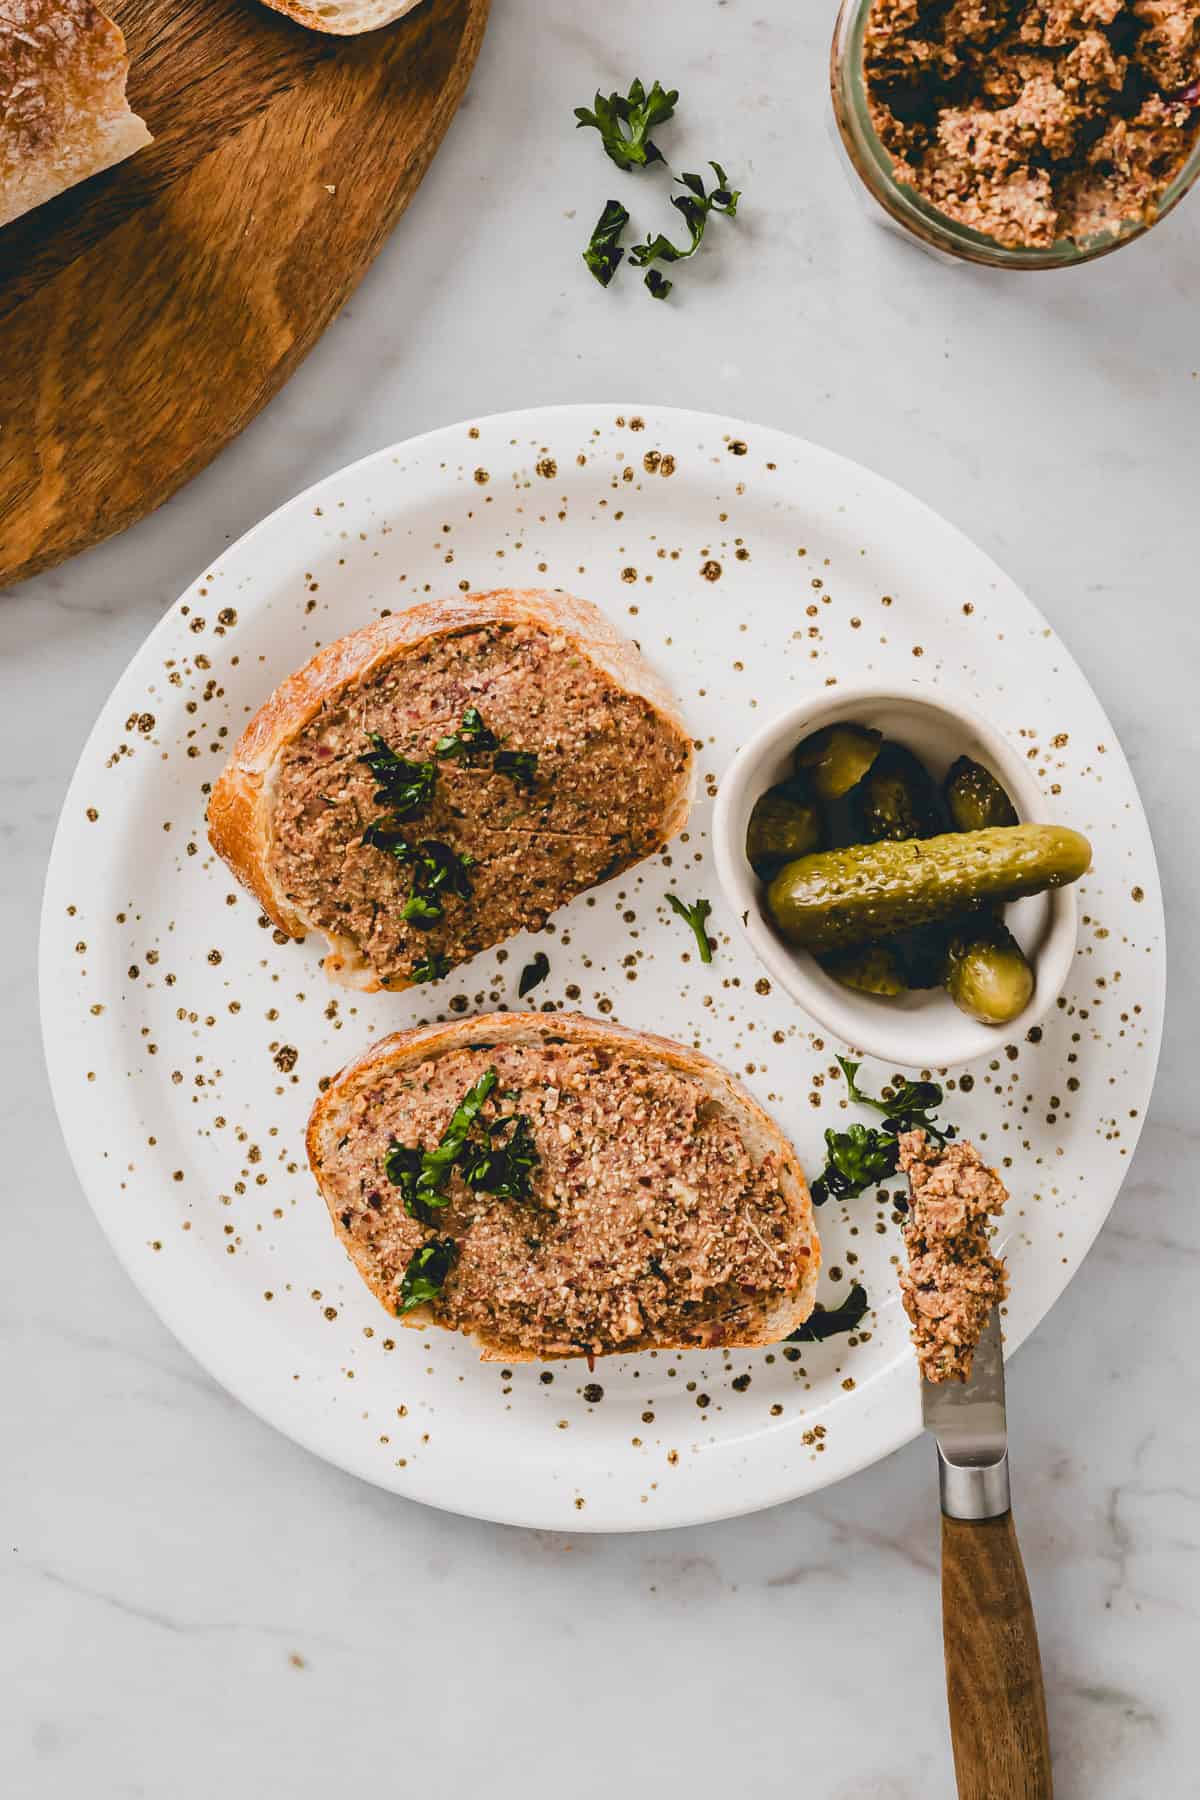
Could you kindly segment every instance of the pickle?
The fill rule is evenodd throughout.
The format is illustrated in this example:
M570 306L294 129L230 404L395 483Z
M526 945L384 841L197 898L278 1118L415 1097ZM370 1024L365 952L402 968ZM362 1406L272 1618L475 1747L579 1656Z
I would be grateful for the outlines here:
M1034 973L1018 942L1000 921L990 921L978 929L958 932L951 937L945 986L958 1008L983 1024L1008 1024L1024 1010L1034 993Z
M746 834L746 855L756 875L768 881L789 861L818 849L822 842L822 830L820 818L802 783L794 778L770 789L759 798L752 811Z
M944 794L951 821L956 830L965 832L1018 824L1018 814L1007 792L995 777L983 766L964 756L959 758L951 767L945 779Z
M932 922L907 930L888 940L889 946L898 958L908 989L925 990L942 986L947 976L950 938L950 927L944 922Z
M1069 884L1084 874L1090 865L1091 849L1085 837L1065 827L1026 824L917 840L891 841L817 853L786 865L772 881L765 896L771 917L788 940L811 950L827 951L873 941L925 924L953 918L986 902L1003 902Z
M793 755L796 772L808 780L816 797L826 802L839 799L858 783L871 767L882 743L882 735L879 731L848 722L823 728L801 742Z
M949 823L941 796L932 778L914 755L900 744L885 742L852 798L857 800L860 826L859 842L872 842L888 839L926 838L948 830Z
M857 992L888 998L899 997L908 987L898 956L891 946L883 944L868 944L829 954L820 958L821 967L842 985Z

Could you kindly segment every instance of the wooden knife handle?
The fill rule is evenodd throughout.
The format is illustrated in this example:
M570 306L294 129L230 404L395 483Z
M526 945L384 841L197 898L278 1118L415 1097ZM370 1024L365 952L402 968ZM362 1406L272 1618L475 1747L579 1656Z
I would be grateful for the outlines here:
M1040 1653L1027 1582L1011 1512L988 1520L970 1521L942 1518L942 1577L943 1627L949 1713L959 1800L1052 1800L1052 1773Z

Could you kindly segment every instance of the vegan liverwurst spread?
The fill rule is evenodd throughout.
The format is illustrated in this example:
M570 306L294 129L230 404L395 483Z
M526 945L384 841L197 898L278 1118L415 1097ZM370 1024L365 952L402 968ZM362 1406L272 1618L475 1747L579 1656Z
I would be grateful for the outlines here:
M990 1218L1001 1211L1009 1197L1003 1183L968 1141L932 1144L924 1130L917 1130L900 1135L900 1166L911 1182L911 1204L904 1235L909 1261L899 1281L921 1372L930 1381L968 1378L975 1349L993 1306L1001 1302L1008 1293L1007 1268L990 1248Z
M663 795L676 786L690 747L645 700L627 692L581 655L571 638L541 626L491 624L444 638L325 704L281 755L275 783L271 854L273 873L294 909L321 927L351 940L383 981L407 978L421 961L435 956L453 966L521 928L537 928L563 902L657 848ZM363 760L377 737L393 754L415 763L432 757L437 740L455 731L471 706L507 751L530 753L537 760L532 779L516 780L487 757L438 758L432 792L402 830L412 842L433 841L464 861L470 891L444 895L441 918L429 929L403 918L413 879L411 866L363 836L388 815L375 775Z
M1046 248L1063 238L1081 241L1124 224L1152 220L1159 199L1195 145L1200 129L1200 0L949 0L874 0L864 36L863 70L871 119L898 176L943 214L1010 247Z
M417 1068L389 1072L356 1096L339 1143L330 1153L321 1180L358 1261L371 1264L373 1284L397 1290L411 1257L433 1238L454 1238L457 1254L432 1309L438 1322L510 1352L521 1346L540 1356L722 1340L722 1323L803 1281L812 1247L798 1243L776 1156L752 1156L734 1115L686 1074L626 1052L549 1041L534 1045L496 1044L463 1048ZM463 1095L490 1068L497 1070L496 1105L526 1117L538 1155L528 1199L491 1197L452 1173L434 1223L409 1217L385 1167L390 1142L435 1146Z

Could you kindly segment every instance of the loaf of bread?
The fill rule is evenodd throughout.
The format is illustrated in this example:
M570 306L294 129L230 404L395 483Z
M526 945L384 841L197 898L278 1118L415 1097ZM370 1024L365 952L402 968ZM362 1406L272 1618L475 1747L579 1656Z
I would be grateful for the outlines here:
M375 1045L331 1082L312 1108L308 1155L340 1240L381 1305L407 1325L467 1332L481 1345L484 1360L521 1361L648 1350L764 1345L786 1338L811 1312L821 1258L809 1193L796 1153L775 1124L733 1077L695 1049L606 1022L574 1015L498 1013L403 1031Z
M440 975L521 929L539 929L553 909L660 849L687 821L694 748L674 700L640 654L592 604L558 593L501 590L418 605L328 645L268 698L248 726L213 790L208 811L210 840L279 928L295 938L319 931L330 945L324 971L344 986L397 991Z
M0 0L0 227L79 182L116 163L153 141L145 123L130 110L125 93L128 65L123 33L91 0Z

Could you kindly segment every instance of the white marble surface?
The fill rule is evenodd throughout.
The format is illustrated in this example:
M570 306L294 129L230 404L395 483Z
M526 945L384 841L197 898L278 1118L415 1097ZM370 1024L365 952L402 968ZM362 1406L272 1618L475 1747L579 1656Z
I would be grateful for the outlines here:
M132 1290L93 1223L62 1150L38 1054L33 950L41 879L60 796L107 687L160 612L218 548L304 484L371 448L446 421L535 402L617 396L720 409L807 434L902 481L981 541L1047 611L1098 687L1141 779L1158 840L1175 942L1169 1027L1156 1103L1114 1215L1075 1283L1011 1367L1010 1409L1022 1539L1039 1616L1061 1800L1135 1800L1200 1793L1195 1667L1200 1470L1193 1378L1198 1235L1189 1160L1196 1153L1197 847L1193 831L1200 653L1193 534L1200 411L1194 296L1200 283L1200 199L1130 251L1073 275L1007 278L939 266L871 227L852 201L827 136L824 65L833 6L818 0L499 1L467 102L418 197L353 302L275 403L204 475L134 532L0 599L0 901L9 956L0 978L0 1107L9 1174L0 1222L0 1790L18 1800L207 1800L215 1793L309 1797L393 1788L537 1800L679 1789L852 1800L933 1800L952 1793L941 1681L934 1470L924 1443L814 1499L735 1523L659 1537L559 1539L440 1516L355 1483L270 1432L201 1375ZM684 167L716 154L747 190L744 217L659 307L632 281L603 294L578 265L578 249L608 192L643 198L571 126L571 106L640 72L678 84L685 100L672 148Z

